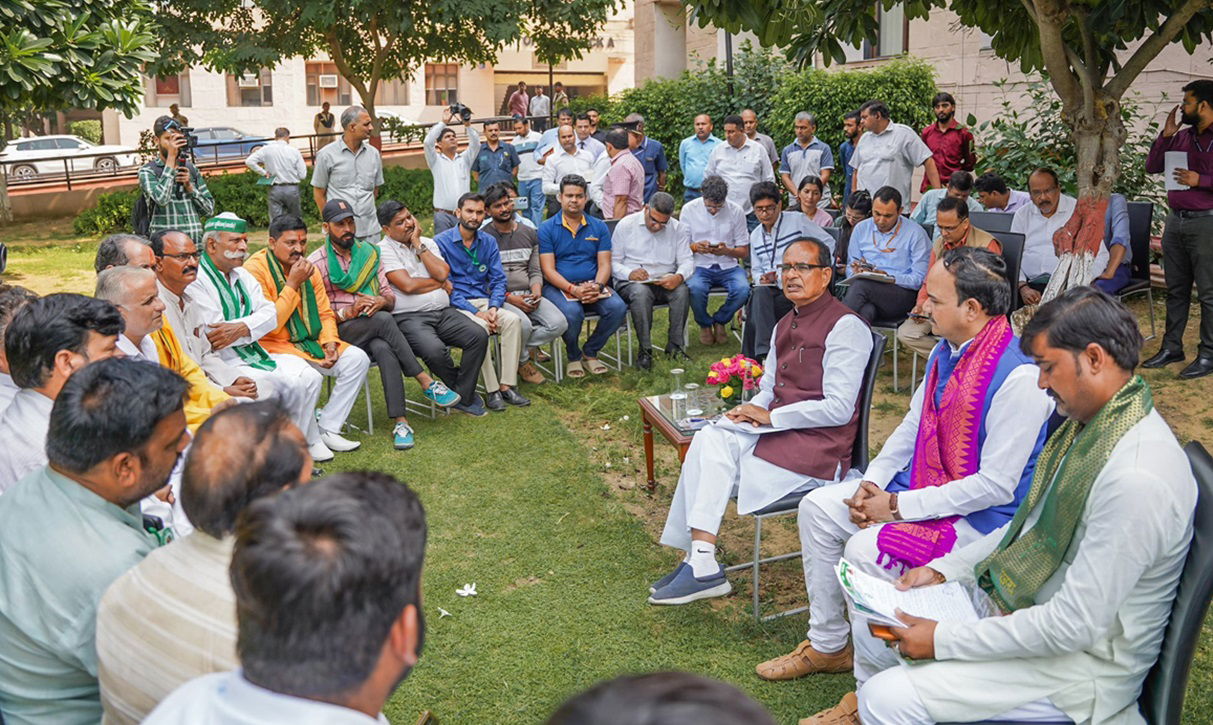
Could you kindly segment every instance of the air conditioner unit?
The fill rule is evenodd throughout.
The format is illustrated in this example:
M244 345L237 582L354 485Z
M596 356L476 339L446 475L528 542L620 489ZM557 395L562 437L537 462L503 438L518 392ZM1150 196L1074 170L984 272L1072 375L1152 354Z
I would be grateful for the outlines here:
M338 74L321 74L318 78L318 84L320 88L338 88Z
M237 81L239 88L258 88L260 84L259 74L247 73L240 76Z

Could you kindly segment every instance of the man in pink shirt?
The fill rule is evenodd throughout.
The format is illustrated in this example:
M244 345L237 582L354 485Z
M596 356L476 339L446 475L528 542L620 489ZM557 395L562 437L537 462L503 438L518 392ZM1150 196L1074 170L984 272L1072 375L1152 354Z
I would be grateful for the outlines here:
M509 97L508 106L509 115L520 115L524 117L528 116L529 102L529 97L527 93L527 87L525 81L519 81L517 90Z
M610 159L610 168L605 177L601 207L604 219L619 219L629 214L639 211L643 206L644 180L645 176L643 166L629 150L627 131L616 128L607 133L605 140L606 152Z

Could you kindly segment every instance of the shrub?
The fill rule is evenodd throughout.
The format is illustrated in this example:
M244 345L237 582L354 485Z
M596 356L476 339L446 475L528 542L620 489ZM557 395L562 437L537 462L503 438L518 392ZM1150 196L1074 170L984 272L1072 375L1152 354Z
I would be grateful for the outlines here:
M102 143L102 126L100 120L81 120L68 123L68 133L79 137L98 145Z

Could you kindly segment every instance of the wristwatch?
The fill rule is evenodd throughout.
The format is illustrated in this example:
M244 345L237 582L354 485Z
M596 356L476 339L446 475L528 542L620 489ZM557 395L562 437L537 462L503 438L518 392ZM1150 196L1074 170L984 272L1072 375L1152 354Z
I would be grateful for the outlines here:
M900 514L898 504L898 493L892 493L890 496L889 506L891 515L895 521L903 520Z

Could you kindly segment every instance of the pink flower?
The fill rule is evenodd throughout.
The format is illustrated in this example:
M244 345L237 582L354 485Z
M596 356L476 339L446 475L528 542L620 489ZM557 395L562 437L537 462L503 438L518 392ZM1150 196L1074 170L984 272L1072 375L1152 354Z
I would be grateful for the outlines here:
M747 391L753 390L756 387L752 379L746 378L743 384L743 389Z

